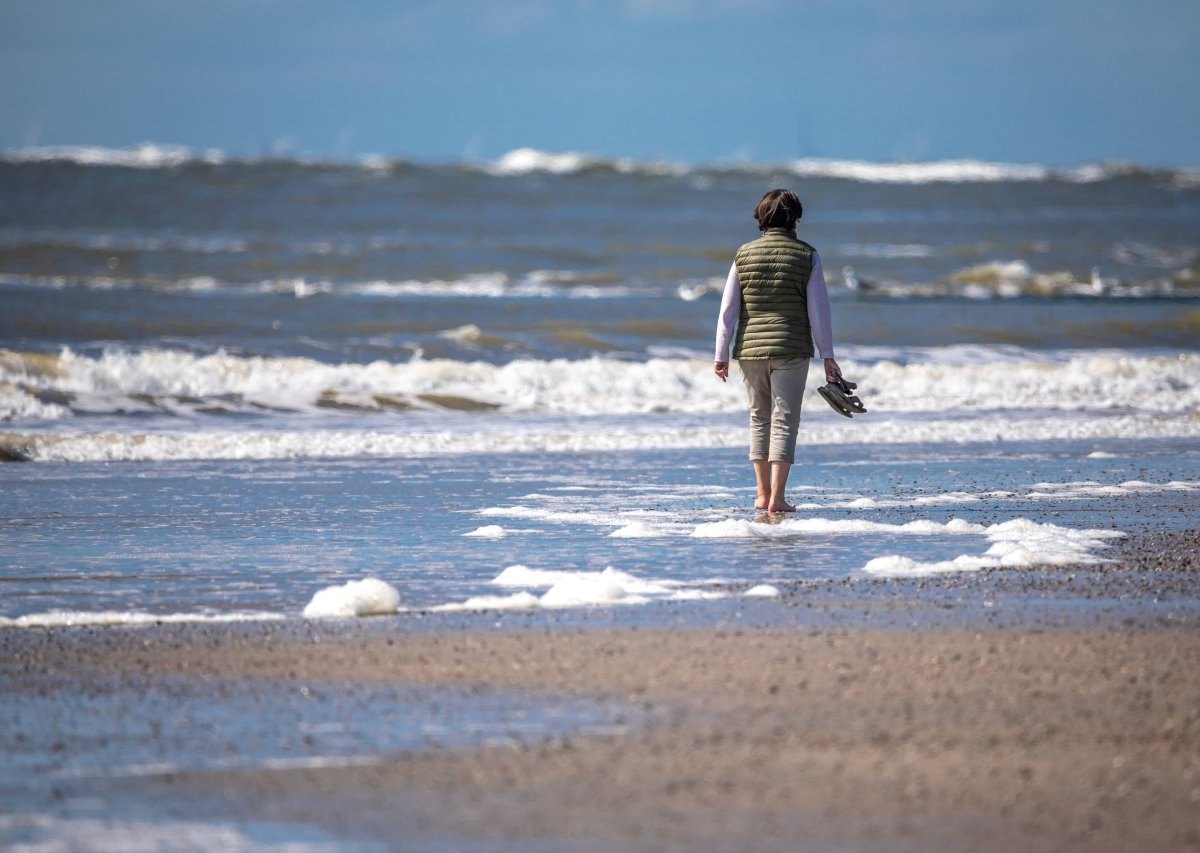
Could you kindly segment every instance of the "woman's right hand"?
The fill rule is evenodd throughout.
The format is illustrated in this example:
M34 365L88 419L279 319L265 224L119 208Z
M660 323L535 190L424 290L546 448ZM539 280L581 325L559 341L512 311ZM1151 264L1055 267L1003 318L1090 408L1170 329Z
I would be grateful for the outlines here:
M719 361L714 363L714 374L723 382L725 382L728 376L729 363Z

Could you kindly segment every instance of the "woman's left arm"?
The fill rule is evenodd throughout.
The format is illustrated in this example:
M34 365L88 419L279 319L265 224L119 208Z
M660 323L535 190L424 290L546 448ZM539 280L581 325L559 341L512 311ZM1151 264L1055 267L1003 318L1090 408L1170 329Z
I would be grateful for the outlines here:
M814 250L813 255L813 264L806 291L807 310L811 329L818 352L824 360L826 381L830 382L841 375L834 353L830 304L820 255Z

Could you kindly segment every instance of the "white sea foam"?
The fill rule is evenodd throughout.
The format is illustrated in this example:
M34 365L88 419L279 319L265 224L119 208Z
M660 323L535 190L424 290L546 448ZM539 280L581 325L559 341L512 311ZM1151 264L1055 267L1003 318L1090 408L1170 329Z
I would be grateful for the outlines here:
M509 152L490 164L489 171L498 175L520 175L538 171L559 174L568 174L578 172L593 165L597 165L602 162L597 158L576 152L553 153L530 148L520 148Z
M792 173L802 177L838 178L863 182L916 184L939 182L977 182L1044 181L1052 175L1051 171L1045 166L998 163L973 160L955 160L924 162L877 162L810 158L792 161L788 167Z
M684 582L662 579L646 579L609 567L602 571L534 569L523 565L513 565L504 569L491 583L500 586L544 590L540 595L532 598L508 596L497 599L473 599L461 605L446 605L450 609L478 609L481 601L500 609L535 606L550 608L613 604L633 605L657 601L693 600L724 597L724 593L719 593L687 588Z
M552 152L530 148L512 150L483 168L494 175L521 176L537 172L561 175L577 174L588 170L603 169L629 174L670 175L693 175L702 179L706 172L774 173L782 169L801 177L849 180L858 182L899 184L1033 182L1057 180L1079 183L1091 183L1137 172L1137 168L1123 165L1087 165L1072 169L1054 169L1040 164L1020 164L961 159L934 161L903 161L889 162L809 158L799 159L783 164L749 162L733 164L689 165L668 161L642 161L610 158L578 152ZM1188 170L1165 174L1176 182L1184 184L1198 173Z
M46 276L0 273L0 284L55 290L73 288L103 291L145 290L170 293L218 293L230 296L281 295L302 299L318 296L356 297L377 299L424 298L534 299L561 298L588 300L619 298L657 293L653 287L621 284L598 284L572 281L567 276L549 277L542 271L534 271L523 276L514 277L502 272L475 273L452 279L339 281L298 277L274 278L251 283L221 280L210 276L188 276L183 278L60 275ZM215 239L209 242L198 240L168 242L146 241L146 246L207 252L244 251L246 245ZM303 246L292 249L321 253L350 254L356 249L347 246L333 247ZM156 250L126 246L125 251ZM120 251L120 247L96 246Z
M987 493L977 494L958 491L951 491L932 494L919 494L901 498L885 498L857 497L845 500L836 500L825 503L808 503L797 506L801 509L828 509L832 508L853 509L881 509L901 507L916 507L946 505L958 505L980 501L989 496Z
M56 610L29 614L12 618L0 617L0 627L24 628L33 627L125 626L134 627L161 624L210 623L229 623L279 620L285 618L282 614L263 612L211 613L181 613L159 614L135 611L75 611Z
M664 530L659 527L653 527L644 522L638 521L634 521L616 530L609 534L611 538L654 538L664 535Z
M776 586L769 584L761 584L751 587L742 594L747 597L753 597L770 598L779 597L783 594Z
M491 582L496 585L536 588L552 588L562 583L581 580L598 581L620 585L628 593L651 595L665 595L677 589L683 584L676 581L645 580L610 567L600 572L593 572L570 570L551 570L535 569L518 564L506 568Z
M507 530L502 526L498 525L485 525L463 534L463 536L487 539L498 539L505 538L508 534Z
M535 595L523 591L504 596L479 596L470 598L460 603L451 603L431 608L436 611L467 611L490 610L524 610L533 609L541 606L540 599Z
M121 819L109 814L101 818L55 815L24 812L12 814L0 814L0 837L22 840L9 849L22 852L83 850L140 853L168 850L233 850L254 853L258 851L287 851L291 853L325 853L339 846L329 842L289 840L277 837L260 840L235 825L209 822L156 819L152 821Z
M639 161L623 158L609 158L577 152L552 152L524 147L509 152L484 167L489 173L500 176L520 176L539 172L560 175L568 175L596 169L609 170L627 174L682 175L689 171L686 166L668 161Z
M581 573L574 575L568 575L556 583L541 596L540 603L542 607L574 607L586 605L615 603L627 599L633 599L630 603L643 603L644 599L639 596L632 596L627 587L616 578L605 576L604 572L597 575Z
M583 422L573 430L552 426L469 431L462 428L431 432L407 433L399 431L314 429L172 431L168 432L104 432L24 431L0 432L0 447L8 454L36 461L82 462L152 461L218 459L372 458L517 453L560 453L744 447L745 429L715 426L705 430L672 426L614 427L604 422L591 431ZM990 441L1037 442L1081 440L1200 438L1200 418L1118 415L1080 419L1023 418L1009 415L953 420L901 421L880 419L871 423L801 428L799 439L802 446L831 445L957 444ZM586 513L559 513L556 517L533 512L521 517L588 522ZM587 523L612 524L615 516L609 512ZM496 515L519 516L504 510ZM616 519L617 527L628 522ZM805 504L819 509L823 504Z
M957 519L944 523L924 519L897 525L858 519L788 519L775 524L740 520L730 520L698 525L692 535L704 538L750 538L779 539L801 536L868 534L915 535L964 535L983 536L992 545L980 555L964 554L952 560L923 563L898 553L873 559L862 569L869 574L884 576L914 576L988 568L1097 563L1106 561L1100 554L1111 539L1126 536L1123 532L1108 530L1078 530L1021 518L989 526Z
M1054 180L1083 183L1135 176L1151 176L1185 189L1200 185L1200 169L1150 169L1126 163L1099 163L1061 170L1038 164L1016 164L963 159L935 161L872 161L806 158L785 163L755 162L688 164L674 161L616 158L580 152L554 152L525 147L512 150L491 162L460 164L464 167L500 176L520 177L535 173L571 175L594 169L636 175L692 177L695 186L708 187L713 173L775 174L782 169L803 177L839 179L875 183L918 184L938 182L968 183L1027 182ZM148 143L122 148L82 145L30 146L0 151L0 162L23 163L67 162L85 166L118 166L134 168L173 168L193 164L221 165L226 164L355 169L384 174L397 167L426 168L420 164L376 154L337 158L276 152L264 157L235 157L216 149L195 150L184 146ZM430 164L427 168L444 169L447 164Z
M880 243L862 244L843 244L839 249L838 255L855 257L892 259L897 258L908 258L931 257L935 253L933 247L922 244L886 244Z
M1127 481L1117 484L1104 484L1092 481L1065 483L1039 483L1034 485L1031 491L1025 493L1024 498L1040 499L1077 500L1101 497L1120 497L1133 494L1163 492L1189 492L1200 491L1200 482L1192 481L1171 481L1167 483L1157 484L1140 481Z
M918 520L898 525L859 519L788 518L778 521L750 521L742 519L729 519L717 522L702 523L694 528L691 535L697 538L748 538L779 539L810 535L883 533L923 535L956 534L979 534L986 530L984 526L956 518L944 523L927 520Z
M438 408L437 398L456 398L507 411L591 415L739 412L744 408L743 393L732 383L713 383L710 363L702 359L660 358L632 361L597 356L578 360L517 359L503 364L445 359L330 364L305 358L244 357L220 351L205 356L175 349L111 350L89 357L64 348L57 356L0 349L0 419L63 417L68 408L91 413L164 409L187 413L190 398L253 409L314 410L348 396L356 407L388 412L397 400L418 408ZM991 412L1028 409L1083 413L1109 412L1189 415L1200 410L1200 354L1138 355L1118 350L1039 352L1004 347L949 347L899 354L903 361L863 350L865 358L845 357L842 368L855 379L871 414L855 420L856 429L893 412ZM811 402L818 414L826 414L812 383ZM48 394L55 402L40 402Z
M982 532L992 544L982 555L965 554L948 561L922 562L900 555L888 555L872 559L862 568L865 573L880 576L922 576L949 572L976 571L980 569L1104 563L1110 561L1099 555L1112 539L1127 536L1124 532L1109 530L1079 530L1020 518L985 528Z
M55 420L71 416L70 408L56 403L44 402L33 394L0 379L0 420Z
M67 145L17 148L3 152L2 159L9 162L26 163L60 161L89 166L117 166L133 168L169 168L194 163L219 164L225 161L225 155L215 148L199 152L183 146L144 143L130 148L108 148L99 146Z
M400 599L398 591L388 583L376 578L367 578L337 586L328 587L317 592L302 613L306 618L320 618L351 617L394 614L398 611Z

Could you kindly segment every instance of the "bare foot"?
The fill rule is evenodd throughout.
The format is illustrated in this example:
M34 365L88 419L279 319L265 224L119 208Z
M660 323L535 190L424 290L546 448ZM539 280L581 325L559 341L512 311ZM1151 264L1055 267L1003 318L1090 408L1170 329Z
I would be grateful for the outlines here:
M781 503L770 503L766 508L769 513L791 513L796 511L796 506L783 502Z
M763 498L759 497L761 498L756 499L754 506L755 510L767 510L769 505L769 501L767 498Z

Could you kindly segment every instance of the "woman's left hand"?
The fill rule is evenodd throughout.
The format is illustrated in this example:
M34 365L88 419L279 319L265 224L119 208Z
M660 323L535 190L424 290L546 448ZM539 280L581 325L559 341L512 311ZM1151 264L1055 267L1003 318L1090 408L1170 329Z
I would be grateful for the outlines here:
M729 364L728 362L714 362L714 374L723 382L727 381Z
M825 378L827 383L832 383L841 378L841 371L835 359L831 358L825 358L824 362Z

